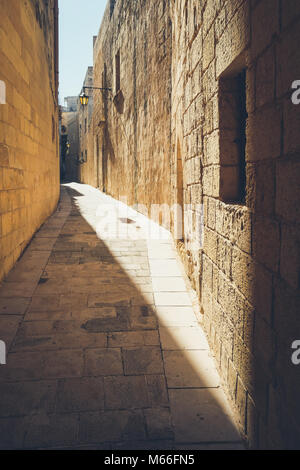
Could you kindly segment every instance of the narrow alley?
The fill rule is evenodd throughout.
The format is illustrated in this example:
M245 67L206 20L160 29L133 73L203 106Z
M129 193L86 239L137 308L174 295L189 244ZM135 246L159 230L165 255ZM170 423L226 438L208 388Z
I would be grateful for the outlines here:
M300 71L300 0L29 0L0 0L0 450L99 449L99 455L127 453L128 458L143 450L146 455L195 455L193 465L199 466L203 450L300 450Z
M243 449L204 334L196 319L181 265L166 230L162 239L146 239L145 218L137 213L135 219L129 219L127 207L87 185L70 184L63 186L59 207L37 233L20 260L2 285L0 292L0 326L8 346L7 367L1 369L0 431L2 448L20 448L157 449ZM104 238L96 229L102 207L109 208L108 229L103 223ZM117 239L115 230L119 224L120 232Z

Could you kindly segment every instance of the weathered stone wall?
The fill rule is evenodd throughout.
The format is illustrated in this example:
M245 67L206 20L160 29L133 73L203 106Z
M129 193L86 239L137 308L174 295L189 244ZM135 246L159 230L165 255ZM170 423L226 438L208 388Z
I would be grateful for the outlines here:
M171 83L170 79L171 65L171 26L169 16L169 2L146 0L140 1L118 0L108 5L100 31L94 47L94 86L112 88L111 92L94 91L94 117L93 130L95 141L93 146L98 152L98 179L99 187L116 198L127 196L129 204L140 203L149 207L151 203L170 203L169 183L170 179L170 103ZM119 72L116 58L119 53Z
M0 20L0 79L6 84L6 104L0 104L0 280L7 274L18 258L35 232L55 208L59 193L58 117L57 96L57 43L55 14L58 3L54 0L47 1L37 0L2 0Z
M86 106L79 105L78 117L79 123L79 156L79 181L98 187L97 174L97 168L98 162L96 159L96 155L94 147L94 135L93 128L94 130L93 109L93 101L94 91L90 88L85 89L85 93L89 98L88 105ZM88 67L83 85L89 87L93 87L93 67Z
M299 159L299 107L291 103L291 83L300 78L300 57L297 52L300 36L300 7L292 0L148 0L134 1L118 0L109 3L94 49L94 86L110 86L113 92L95 92L92 137L99 137L98 168L93 164L83 181L91 182L97 171L98 186L115 197L127 196L129 204L185 204L184 235L178 246L191 280L199 295L203 322L224 382L236 411L242 431L252 447L269 448L299 447L299 369L291 361L293 341L300 338L299 309ZM194 242L202 203L204 208L204 244ZM180 221L173 220L172 231L177 232Z
M300 38L299 2L270 0L252 1L179 0L173 3L172 130L172 143L175 149L172 164L172 192L179 200L181 191L186 203L204 203L204 244L202 252L190 246L188 235L193 227L185 226L185 259L189 261L188 269L199 291L204 315L203 320L221 372L239 416L242 430L252 446L264 448L299 447L300 415L298 393L300 385L300 371L291 361L291 343L300 337L299 306L299 221L300 142L299 137L300 109L291 102L291 85L300 75L300 60L298 49ZM246 188L244 200L234 200L235 185L241 182L242 175L238 174L237 143L241 135L236 128L236 76L246 68L246 104L248 116L246 120ZM183 171L183 182L178 192L178 174Z

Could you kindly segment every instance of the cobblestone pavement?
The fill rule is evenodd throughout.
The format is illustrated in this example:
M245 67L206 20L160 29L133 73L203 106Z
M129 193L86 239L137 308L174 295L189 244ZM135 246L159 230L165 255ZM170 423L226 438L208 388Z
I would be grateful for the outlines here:
M203 331L197 322L179 261L167 232L163 240L154 240L145 236L147 229L156 227L134 211L128 212L126 206L86 185L74 184L63 186L58 209L39 231L16 266L0 287L0 339L7 343L7 364L0 366L0 447L6 449L37 448L106 449L239 449L243 448L217 374Z

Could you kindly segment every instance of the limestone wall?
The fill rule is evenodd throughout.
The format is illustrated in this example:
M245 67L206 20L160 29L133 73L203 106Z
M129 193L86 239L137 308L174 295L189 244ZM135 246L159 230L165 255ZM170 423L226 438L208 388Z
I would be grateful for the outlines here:
M222 375L238 414L242 430L252 446L264 448L298 447L300 419L298 393L300 385L299 368L291 363L292 342L300 336L299 309L299 195L300 166L299 159L300 142L299 137L300 108L291 102L291 85L300 75L300 57L298 51L300 36L299 2L270 0L252 1L178 0L172 3L173 34L172 97L172 143L176 149L172 163L172 192L178 197L178 173L183 165L182 193L185 203L204 203L204 240L203 251L189 245L188 236L191 226L186 226L185 255L186 265L199 292L202 305L203 320ZM244 136L246 140L244 168L239 159ZM245 98L248 117L240 113ZM240 125L244 119L245 127L244 135ZM244 185L244 193L240 193L240 185Z
M94 90L91 88L84 89L85 93L89 98L88 105L86 106L79 105L78 117L79 123L79 166L78 165L79 173L79 181L98 187L99 186L97 177L98 171L98 162L96 159L96 152L94 145L95 138L94 137L93 102ZM89 87L93 87L93 67L88 67L83 85Z
M35 232L55 208L59 193L59 176L57 90L58 81L57 70L57 58L55 54L57 47L57 40L55 30L55 9L57 2L53 0L47 2L40 0L2 0L1 4L0 27L0 80L6 84L6 104L0 104L0 280L7 274L18 258Z
M98 168L92 163L83 181L91 182L97 172L98 186L116 198L127 196L129 204L184 204L186 218L181 224L184 234L178 245L188 274L199 296L201 307L199 318L204 324L222 376L240 423L241 430L252 447L268 448L295 447L299 445L299 369L291 362L293 340L300 339L299 308L299 158L299 107L291 102L291 86L300 76L299 38L300 34L299 3L292 0L147 0L135 1L110 1L94 49L94 85L112 87L112 92L95 92L92 137L99 137ZM195 243L198 228L197 221L203 204L204 242ZM176 233L180 221L173 220L172 231Z
M140 203L149 207L151 203L170 202L169 182L170 178L170 103L171 83L170 76L171 68L171 28L168 2L147 0L139 2L128 0L118 0L108 5L99 35L94 45L94 85L98 87L107 87L113 90L108 92L94 91L94 117L93 130L95 139L94 148L98 149L98 177L99 187L116 198L127 197L129 204Z

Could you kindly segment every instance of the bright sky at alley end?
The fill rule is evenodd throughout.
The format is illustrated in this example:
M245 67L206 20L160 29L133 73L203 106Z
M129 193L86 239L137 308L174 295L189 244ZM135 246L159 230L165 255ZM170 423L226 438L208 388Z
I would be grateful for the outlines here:
M64 97L69 96L74 96L80 93L87 67L93 65L93 36L97 35L100 27L107 0L59 0L60 44L60 88L59 90L60 104L64 105Z

